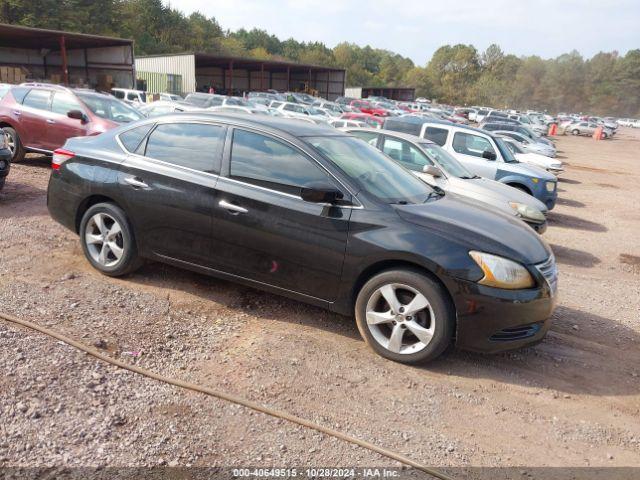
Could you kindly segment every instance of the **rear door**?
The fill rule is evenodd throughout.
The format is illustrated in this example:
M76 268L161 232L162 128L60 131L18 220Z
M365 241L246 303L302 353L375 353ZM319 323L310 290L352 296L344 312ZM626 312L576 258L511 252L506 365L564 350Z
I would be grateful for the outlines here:
M81 120L69 118L67 115L68 111L79 110L86 114L85 110L71 93L64 92L54 92L51 106L51 110L47 116L47 122L46 149L53 150L62 146L68 138L79 136L84 136L86 133L86 126Z
M454 131L450 143L450 152L473 173L480 176L491 179L496 178L498 168L497 164L497 160L499 154L488 139L484 137L470 132L460 131ZM492 160L482 157L486 152L494 155L496 159Z
M21 131L20 133L22 144L28 147L46 150L50 150L46 141L48 121L49 120L51 97L52 92L50 90L33 88L25 96L22 103L22 108L15 110L18 114Z
M162 258L211 267L211 227L214 210L215 192L226 133L226 126L213 123L184 121L179 123L158 123L137 148L135 143L146 131L130 130L129 137L124 133L120 135L120 140L132 153L121 166L118 182L127 203L127 208L139 237L138 242L145 253Z
M300 197L300 187L314 183L330 184L348 194L313 158L296 146L284 140L260 132L236 128L223 173L216 187L217 195L215 202L213 232L215 257L220 270L245 278L318 299L331 301L336 298L344 260L351 208L307 202Z

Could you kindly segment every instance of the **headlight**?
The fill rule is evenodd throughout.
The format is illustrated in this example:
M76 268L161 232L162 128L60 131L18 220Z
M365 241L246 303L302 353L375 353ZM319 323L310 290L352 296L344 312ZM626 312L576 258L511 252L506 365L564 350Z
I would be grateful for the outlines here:
M546 187L547 192L552 192L555 190L556 186L556 182L547 181L545 185Z
M523 266L513 261L497 256L486 253L475 251L470 251L469 254L482 270L485 276L477 283L484 285L498 288L509 289L521 289L530 288L535 285L535 281L527 269Z
M544 215L537 209L528 205L523 204L518 202L509 202L509 204L516 212L522 218L534 220L543 222L545 219Z

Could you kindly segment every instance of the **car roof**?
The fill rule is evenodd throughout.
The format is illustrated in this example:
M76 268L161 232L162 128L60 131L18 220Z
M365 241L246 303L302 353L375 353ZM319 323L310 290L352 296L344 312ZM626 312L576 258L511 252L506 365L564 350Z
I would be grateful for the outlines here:
M327 125L320 125L289 118L264 115L257 116L227 112L192 112L188 113L184 112L182 113L165 115L153 118L152 121L176 121L183 122L187 120L205 121L210 120L222 120L238 126L250 127L271 130L275 133L284 132L295 137L324 136L344 136L345 134Z
M395 137L411 142L415 143L430 144L436 144L433 141L413 135L407 133L390 130L382 129L376 129L357 127L345 127L352 131L358 131L371 132L377 134L383 134Z

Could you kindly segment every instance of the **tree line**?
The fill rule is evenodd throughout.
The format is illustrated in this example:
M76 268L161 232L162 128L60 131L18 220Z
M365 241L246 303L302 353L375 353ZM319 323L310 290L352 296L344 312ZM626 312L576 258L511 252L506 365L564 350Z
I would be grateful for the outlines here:
M346 68L349 86L406 86L416 88L416 94L445 103L459 105L485 105L525 109L529 108L550 111L586 112L599 115L640 116L640 49L631 50L623 56L615 52L601 52L586 60L575 50L552 59L506 54L495 44L482 51L471 45L446 45L439 48L425 66L415 65L411 59L387 50L343 42L330 49L323 42L300 42L294 39L282 40L260 29L230 31L223 29L216 19L196 12L188 16L158 0L0 0L0 22L20 25L130 38L135 40L136 55L171 53L191 51L266 59L276 59Z

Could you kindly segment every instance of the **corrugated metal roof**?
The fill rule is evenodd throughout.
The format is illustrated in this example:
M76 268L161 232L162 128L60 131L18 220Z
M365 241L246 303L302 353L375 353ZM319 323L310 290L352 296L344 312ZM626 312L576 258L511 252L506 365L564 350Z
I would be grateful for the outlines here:
M65 36L66 49L105 47L110 46L132 45L134 40L71 32L27 27L5 24L0 24L0 46L17 48L34 49L48 48L54 50L59 49L60 36Z

